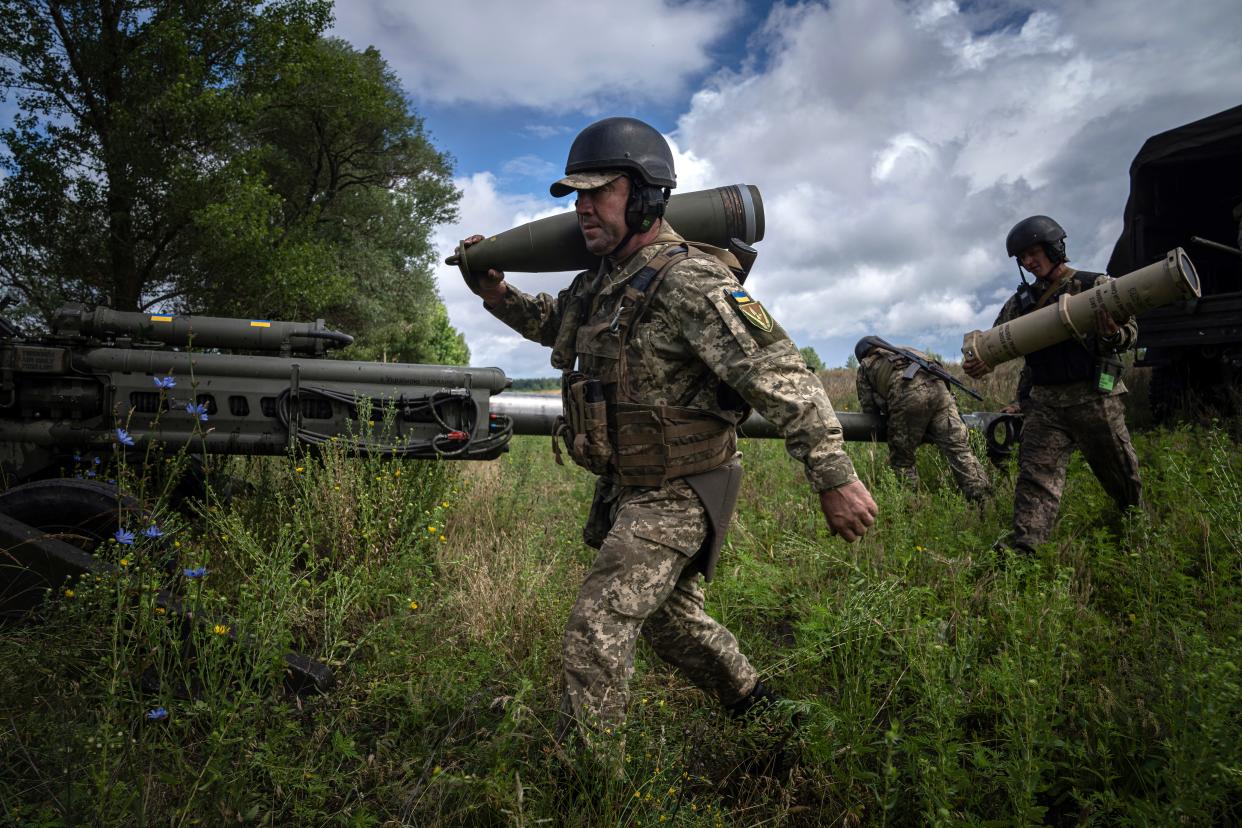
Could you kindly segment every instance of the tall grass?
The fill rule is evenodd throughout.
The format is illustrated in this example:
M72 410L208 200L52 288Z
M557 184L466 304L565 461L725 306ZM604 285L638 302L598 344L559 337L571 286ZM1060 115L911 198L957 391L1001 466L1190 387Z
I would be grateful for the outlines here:
M332 446L318 458L230 461L220 470L249 483L233 501L212 498L177 516L152 502L184 567L205 566L206 576L181 581L186 601L217 620L183 630L157 611L151 590L166 577L141 542L104 550L133 576L77 583L50 598L40 622L0 629L0 823L18 825L586 825L1235 824L1242 815L1242 453L1222 432L1202 429L1137 434L1150 512L1120 517L1079 457L1072 463L1058 531L1033 559L998 559L990 548L1009 524L1013 469L994 470L999 496L981 512L961 501L938 454L920 453L922 491L904 490L887 471L885 446L851 444L850 452L882 508L876 529L852 547L829 537L800 471L776 441L743 441L745 477L739 512L708 600L710 611L733 629L754 662L805 718L792 747L798 758L775 772L761 761L780 751L778 720L738 723L640 644L622 773L602 776L554 749L561 628L591 554L579 540L592 480L579 469L554 465L545 438L519 438L498 462L464 465L357 459ZM292 646L332 665L338 685L327 695L293 696L282 687L282 653Z

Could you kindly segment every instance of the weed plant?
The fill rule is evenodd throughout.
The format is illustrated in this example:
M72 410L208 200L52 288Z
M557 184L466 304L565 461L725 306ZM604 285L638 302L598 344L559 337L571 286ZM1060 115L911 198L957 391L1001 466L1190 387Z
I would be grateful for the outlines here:
M143 496L163 536L109 544L103 552L123 573L65 585L34 622L0 629L0 823L22 825L419 825L1230 825L1242 819L1242 453L1223 431L1204 428L1137 434L1148 512L1120 516L1079 457L1072 462L1057 533L1033 558L1002 556L991 549L1010 523L1013 467L993 470L998 497L980 511L961 500L939 455L920 453L921 490L908 491L887 471L885 446L855 443L848 448L881 507L878 526L855 546L827 536L816 501L778 441L742 441L747 478L707 608L733 630L767 682L791 700L757 722L738 723L640 644L621 773L605 775L554 748L561 630L592 552L579 540L592 482L586 472L553 463L546 438L515 438L510 453L491 463L405 462L353 456L338 442L314 456L229 460L212 472L247 481L230 500L216 488L176 512L138 460L102 472ZM337 684L328 694L294 695L285 688L283 654L297 649L332 666ZM168 555L178 555L172 581L201 622L173 624L154 597L169 582ZM788 745L775 735L794 711L803 722Z

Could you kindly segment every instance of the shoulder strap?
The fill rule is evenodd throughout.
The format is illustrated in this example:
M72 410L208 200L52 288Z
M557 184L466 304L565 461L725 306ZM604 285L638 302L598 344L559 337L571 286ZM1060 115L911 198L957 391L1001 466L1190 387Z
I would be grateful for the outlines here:
M626 353L629 335L641 317L671 267L694 254L686 244L674 244L659 254L645 267L639 270L630 280L619 303L615 323L619 323L623 304L629 302L633 310L619 335L618 372L619 394L629 399L628 375Z

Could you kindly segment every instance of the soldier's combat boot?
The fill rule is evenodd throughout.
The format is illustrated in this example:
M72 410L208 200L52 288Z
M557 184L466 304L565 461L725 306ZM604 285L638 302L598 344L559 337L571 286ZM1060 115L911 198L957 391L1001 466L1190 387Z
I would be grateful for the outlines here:
M750 693L739 700L724 707L730 716L736 719L748 718L758 714L770 707L776 702L781 701L784 697L774 691L761 681L758 681Z

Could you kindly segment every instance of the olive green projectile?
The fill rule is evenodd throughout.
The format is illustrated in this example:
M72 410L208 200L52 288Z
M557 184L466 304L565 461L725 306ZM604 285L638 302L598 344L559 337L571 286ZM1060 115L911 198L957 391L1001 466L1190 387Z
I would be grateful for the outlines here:
M454 255L446 259L446 264L459 266L465 275L485 273L489 269L514 272L547 272L578 271L596 268L600 259L588 252L573 211L527 223L487 238L465 251L459 246ZM671 196L665 215L671 226L686 239L728 249L733 239L750 246L764 237L764 216L762 200L758 188L752 185L739 184Z
M1143 267L1076 295L1061 294L1059 301L985 331L972 331L965 335L962 351L967 359L978 358L990 367L1053 345L1073 337L1081 338L1095 331L1095 310L1103 307L1116 320L1122 320L1177 301L1200 297L1200 280L1192 262L1181 247L1169 251L1164 260Z

